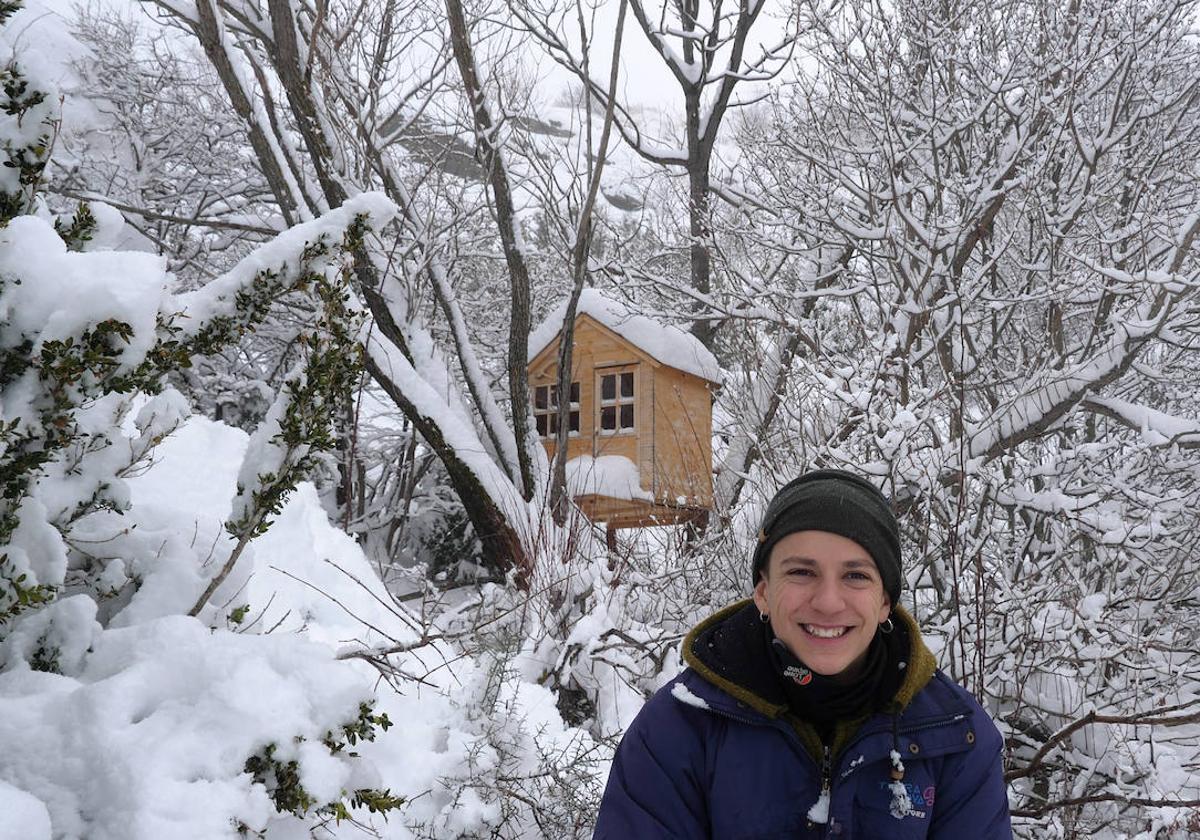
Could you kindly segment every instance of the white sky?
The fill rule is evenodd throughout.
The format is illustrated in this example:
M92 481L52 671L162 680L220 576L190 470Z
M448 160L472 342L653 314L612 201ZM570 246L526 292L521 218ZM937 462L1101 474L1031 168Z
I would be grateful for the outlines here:
M619 84L623 102L661 110L682 112L683 102L677 83L635 19L631 9L626 14ZM619 5L618 0L596 0L597 5L593 35L592 75L607 81ZM765 0L766 5L752 29L745 55L748 59L761 54L762 47L775 44L781 39L784 31L783 16L787 7L785 0ZM567 87L568 74L543 55L538 68L548 86L558 89ZM654 0L645 0L648 13L658 19L663 4ZM574 44L578 45L577 27L572 13L568 34ZM742 98L749 96L753 86L742 82L735 96ZM677 47L680 39L672 39Z

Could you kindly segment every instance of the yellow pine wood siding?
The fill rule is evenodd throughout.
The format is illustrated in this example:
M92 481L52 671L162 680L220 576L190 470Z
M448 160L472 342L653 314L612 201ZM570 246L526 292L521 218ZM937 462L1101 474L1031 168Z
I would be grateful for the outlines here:
M654 477L656 500L666 504L674 504L711 509L713 501L711 440L712 436L712 396L708 383L697 377L670 367L662 366L656 372L654 387Z

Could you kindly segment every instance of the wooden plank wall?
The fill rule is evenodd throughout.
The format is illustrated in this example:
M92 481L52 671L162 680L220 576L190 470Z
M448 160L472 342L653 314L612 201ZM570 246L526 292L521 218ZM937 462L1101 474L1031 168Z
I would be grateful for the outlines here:
M686 505L711 508L713 500L712 469L712 397L707 383L701 379L670 367L659 367L655 386L655 482L659 490L655 497L669 504L678 504L679 497L686 497Z

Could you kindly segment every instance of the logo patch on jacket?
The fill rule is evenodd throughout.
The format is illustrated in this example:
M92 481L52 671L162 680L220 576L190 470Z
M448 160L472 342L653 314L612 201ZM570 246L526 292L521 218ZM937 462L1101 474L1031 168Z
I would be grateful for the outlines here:
M893 817L900 819L911 816L924 820L927 816L928 809L932 808L935 800L935 785L929 785L922 789L916 783L893 781L889 782L881 781L878 787L890 803L889 810ZM897 808L897 799L896 792L892 787L901 784L907 794L907 801L902 808Z
M784 670L784 675L792 680L798 685L803 686L809 684L812 679L812 674L810 670L801 666L793 665L789 665Z

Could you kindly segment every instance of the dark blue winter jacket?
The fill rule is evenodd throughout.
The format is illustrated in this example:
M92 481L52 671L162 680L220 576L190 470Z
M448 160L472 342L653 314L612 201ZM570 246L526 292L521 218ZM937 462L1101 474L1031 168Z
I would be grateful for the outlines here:
M684 642L687 670L652 697L627 730L616 755L597 820L594 840L702 840L784 840L828 838L839 840L1008 840L1012 837L1001 756L1002 739L994 724L971 695L939 672L910 615L897 608L893 617L909 631L910 657L904 681L888 711L837 724L826 748L813 728L796 718L762 678L763 663L746 654L745 638L759 618L751 602L740 602L700 624ZM899 752L903 780L893 780L892 750ZM824 782L828 789L827 810L816 807Z

